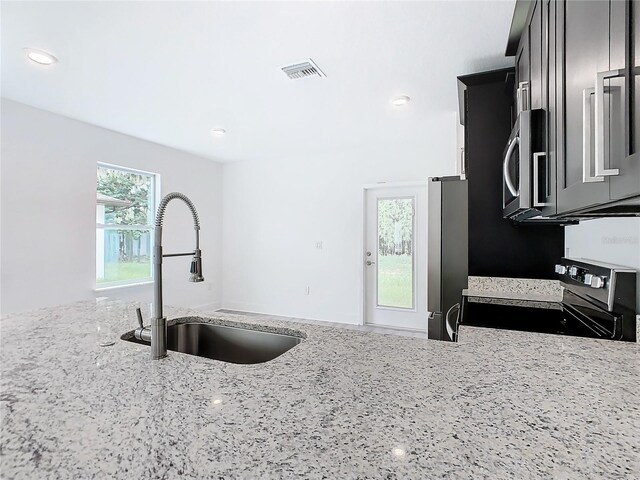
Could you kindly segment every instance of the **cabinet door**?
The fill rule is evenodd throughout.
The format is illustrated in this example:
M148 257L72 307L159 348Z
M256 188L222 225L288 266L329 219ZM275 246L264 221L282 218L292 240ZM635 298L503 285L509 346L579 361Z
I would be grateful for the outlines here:
M630 85L632 85L632 97L630 101L629 132L630 137L629 146L629 154L626 167L635 180L635 193L640 195L640 3L630 1L629 4L630 11L629 16L631 20L631 30L630 41L632 54L629 55L630 67L629 71L630 77Z
M597 72L609 71L609 1L582 1L556 1L556 51L557 165L557 202L558 214L607 202L609 198L609 177L594 178L595 158L595 112L594 85Z
M523 32L516 57L516 92L522 82L530 83L530 59L529 36L529 30L527 27ZM520 112L520 105L516 94L515 105L516 103L516 117Z
M545 157L535 159L539 163L534 166L534 200L539 199L538 207L546 217L557 214L556 203L556 140L555 73L555 32L556 24L554 4L549 0L538 1L541 12L541 29L540 33L541 43L541 107L545 113L545 130L544 147ZM531 53L533 66L534 49L532 41ZM532 85L534 76L532 72Z
M544 108L543 97L543 64L542 66L543 58L542 11L543 9L542 2L538 1L534 5L530 23L528 28L529 32L528 45L529 43L529 71L530 93L530 109L536 109Z
M610 188L610 196L612 200L619 199L640 194L640 155L638 137L640 133L639 104L640 73L637 69L640 64L640 31L640 6L638 2L626 1L611 1L610 65L611 75L618 71L618 76L604 81L610 116L608 126L608 163L611 169L618 169L617 174L609 176Z

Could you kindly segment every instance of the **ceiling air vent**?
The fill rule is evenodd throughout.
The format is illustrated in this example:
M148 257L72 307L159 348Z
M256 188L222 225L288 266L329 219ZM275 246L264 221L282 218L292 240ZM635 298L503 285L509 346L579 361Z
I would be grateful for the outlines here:
M306 61L282 67L282 71L287 75L289 79L295 80L314 76L323 77L327 77L314 62L310 59L306 60Z

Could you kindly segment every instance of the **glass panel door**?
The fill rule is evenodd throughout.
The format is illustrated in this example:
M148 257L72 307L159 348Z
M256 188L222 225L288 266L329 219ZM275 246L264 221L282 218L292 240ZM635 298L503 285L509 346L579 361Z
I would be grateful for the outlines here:
M414 309L414 299L414 220L415 198L398 197L396 198L378 198L377 207L377 235L378 239L377 274L377 305L382 307Z

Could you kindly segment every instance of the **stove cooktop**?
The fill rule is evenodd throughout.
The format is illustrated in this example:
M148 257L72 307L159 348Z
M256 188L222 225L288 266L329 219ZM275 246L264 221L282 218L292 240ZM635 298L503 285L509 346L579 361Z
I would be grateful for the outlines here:
M575 336L617 340L622 340L622 317L602 309L597 306L570 292L566 292L562 302L552 302L506 299L487 297L463 296L458 324L482 327Z

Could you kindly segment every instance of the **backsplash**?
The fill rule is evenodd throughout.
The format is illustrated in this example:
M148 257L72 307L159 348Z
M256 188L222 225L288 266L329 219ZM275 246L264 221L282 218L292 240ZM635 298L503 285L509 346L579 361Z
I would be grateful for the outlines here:
M565 227L565 256L572 258L585 258L623 265L640 270L640 218L610 218L584 221L578 225Z
M481 294L499 293L514 294L523 298L548 297L562 297L562 289L558 280L527 279L515 278L469 276L468 281L468 292L471 294Z
M616 264L634 268L640 273L640 218L606 218L586 221L574 226L565 227L565 256L572 258L582 258ZM636 309L640 312L640 280L636 289Z

